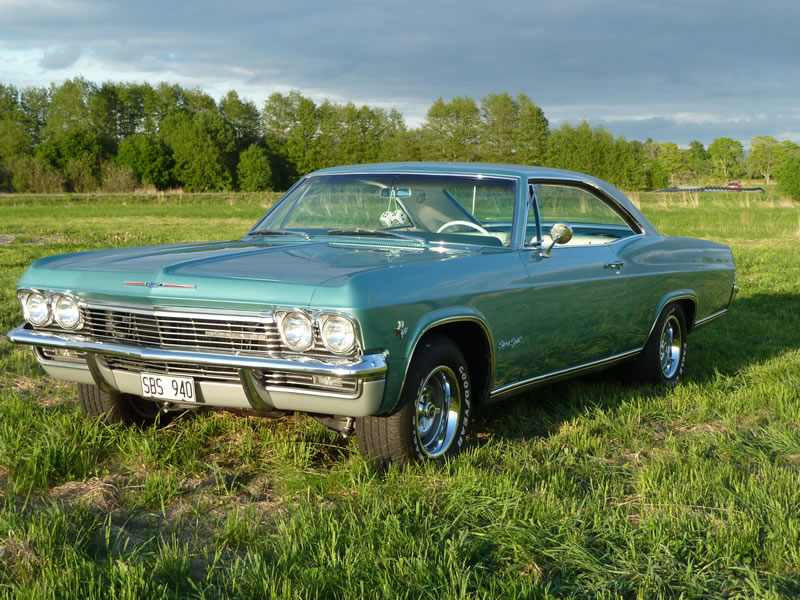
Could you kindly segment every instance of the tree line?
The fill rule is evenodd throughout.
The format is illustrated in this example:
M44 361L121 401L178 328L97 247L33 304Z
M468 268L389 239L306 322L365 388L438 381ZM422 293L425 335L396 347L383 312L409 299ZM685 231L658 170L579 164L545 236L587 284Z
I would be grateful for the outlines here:
M23 88L0 84L0 192L129 191L142 187L181 188L191 191L232 190L284 190L300 175L321 168L344 164L415 160L477 161L539 165L576 170L603 178L626 190L649 190L690 182L726 181L744 176L786 182L797 179L800 187L800 145L766 136L754 137L747 156L741 143L730 138L717 138L707 147L695 140L684 150L676 144L618 138L599 125L563 123L552 130L543 111L526 94L490 93L479 102L467 96L433 101L421 126L409 127L397 110L324 101L318 104L296 91L272 94L260 108L231 90L218 102L200 90L167 84L108 82L99 85L77 77L57 85Z

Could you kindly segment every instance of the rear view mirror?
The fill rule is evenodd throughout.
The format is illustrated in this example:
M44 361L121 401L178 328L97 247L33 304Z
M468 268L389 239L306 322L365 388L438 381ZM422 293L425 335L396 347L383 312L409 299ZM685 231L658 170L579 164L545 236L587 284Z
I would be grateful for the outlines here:
M380 198L406 198L411 197L412 193L410 188L387 188L381 188L380 193Z
M549 258L551 250L555 244L566 244L573 238L573 231L569 225L562 223L555 223L550 230L550 236L552 241L548 248L543 252L542 256Z

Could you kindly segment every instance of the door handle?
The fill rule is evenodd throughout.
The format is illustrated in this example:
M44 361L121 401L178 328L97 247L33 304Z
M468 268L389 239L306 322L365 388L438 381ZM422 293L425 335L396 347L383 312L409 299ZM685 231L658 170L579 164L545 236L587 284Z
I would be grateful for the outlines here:
M610 263L606 263L605 265L605 269L606 268L614 269L618 271L621 270L624 265L624 262L614 262Z

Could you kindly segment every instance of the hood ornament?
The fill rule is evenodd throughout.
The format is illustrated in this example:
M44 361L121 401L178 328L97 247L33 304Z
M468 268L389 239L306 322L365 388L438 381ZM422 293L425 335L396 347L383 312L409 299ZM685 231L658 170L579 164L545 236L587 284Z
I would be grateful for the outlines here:
M126 285L140 286L152 288L162 287L171 288L196 289L197 285L175 284L164 283L152 281L145 282L143 281L124 281L123 284Z

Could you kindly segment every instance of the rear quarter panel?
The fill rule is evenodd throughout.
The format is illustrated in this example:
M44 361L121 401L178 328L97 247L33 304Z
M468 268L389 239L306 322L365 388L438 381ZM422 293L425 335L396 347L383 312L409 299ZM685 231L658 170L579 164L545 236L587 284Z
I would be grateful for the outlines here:
M624 263L624 275L628 278L631 318L630 323L632 339L636 348L645 344L651 328L663 307L673 299L682 296L692 296L696 302L695 322L727 308L731 297L732 286L736 279L736 272L732 252L727 245L706 240L680 237L645 236L617 246L617 254Z

